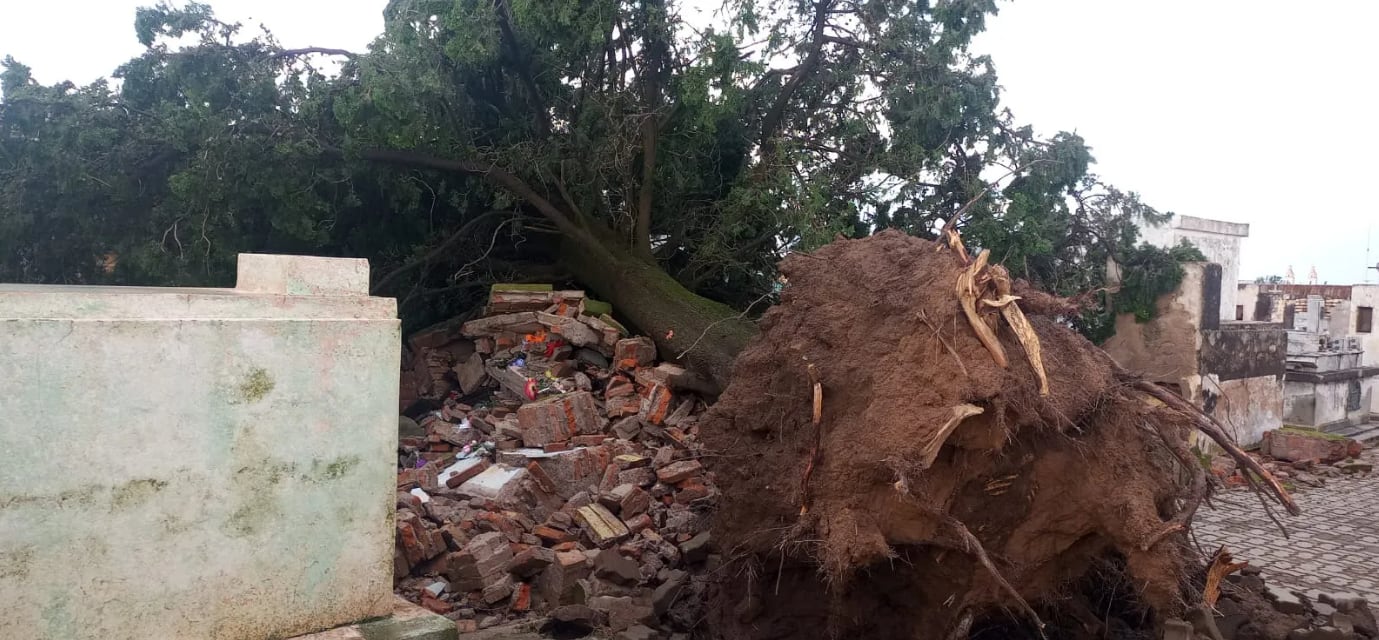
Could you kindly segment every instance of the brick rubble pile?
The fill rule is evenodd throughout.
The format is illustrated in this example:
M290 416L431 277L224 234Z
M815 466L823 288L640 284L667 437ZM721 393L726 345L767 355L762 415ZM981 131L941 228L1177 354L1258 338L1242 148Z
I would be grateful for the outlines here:
M550 625L601 630L628 638L651 638L690 631L701 617L703 574L718 558L710 553L709 514L719 493L699 459L698 420L705 403L693 394L677 391L684 369L657 361L656 346L646 337L627 337L623 328L605 314L588 314L582 291L495 291L483 318L431 329L410 341L413 372L404 372L404 401L432 409L410 421L400 439L395 573L399 594L456 621L461 630L485 628L522 618L546 619Z
M1373 463L1362 457L1365 451L1364 446L1356 440L1299 428L1289 427L1266 432L1258 450L1251 454L1268 471L1292 490L1325 486L1327 478L1363 477L1373 472ZM1211 462L1211 471L1229 488L1243 488L1248 486L1248 482L1232 459L1219 454Z

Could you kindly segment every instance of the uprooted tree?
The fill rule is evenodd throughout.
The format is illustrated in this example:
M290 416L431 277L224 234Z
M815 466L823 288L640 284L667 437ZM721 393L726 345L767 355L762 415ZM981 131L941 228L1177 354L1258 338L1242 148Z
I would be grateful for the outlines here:
M1299 511L1283 486L1234 444L1221 425L1173 393L1120 370L1103 351L1047 315L1062 303L1034 290L1015 301L1008 274L985 253L969 256L955 235L947 247L891 231L787 257L781 268L791 282L762 320L762 333L739 357L731 384L700 424L708 462L723 492L713 534L724 552L711 619L717 636L725 639L865 637L881 640L988 638L1161 638L1165 623L1195 607L1212 607L1214 596L1187 535L1194 513L1214 489L1190 443L1198 431L1240 463L1256 489L1293 514ZM1267 604L1239 637L1276 637Z
M23 64L6 61L0 120L0 279L79 282L224 283L238 251L291 251L368 256L375 265L377 293L400 297L405 316L454 311L493 280L570 279L594 289L671 355L681 355L722 383L732 358L755 330L743 314L771 295L778 260L791 251L891 227L929 238L959 208L968 207L957 225L973 245L988 249L1017 276L1066 296L1105 288L1108 260L1155 276L1126 282L1123 300L1150 300L1178 282L1177 256L1137 246L1136 221L1162 222L1166 216L1096 179L1087 145L1072 133L1040 139L1001 110L992 62L967 49L995 9L994 0L919 3L900 0L729 0L712 17L687 19L685 4L671 0L393 0L385 11L385 31L366 52L283 47L268 33L250 38L200 4L139 10L135 31L148 50L115 71L121 86L38 85ZM1104 328L1117 303L1097 295L1071 320L1090 335Z

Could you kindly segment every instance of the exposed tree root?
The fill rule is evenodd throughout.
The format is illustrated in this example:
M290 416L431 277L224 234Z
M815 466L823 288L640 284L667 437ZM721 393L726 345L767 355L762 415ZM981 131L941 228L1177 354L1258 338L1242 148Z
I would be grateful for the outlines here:
M1207 569L1205 585L1203 592L1203 601L1209 607L1214 607L1220 595L1220 586L1223 579L1228 575L1242 569L1249 564L1245 562L1234 563L1231 555L1225 546L1221 546L1214 555Z
M922 450L923 458L921 462L921 468L929 468L933 463L943 445L947 441L948 437L965 418L983 413L984 409L978 406L970 404L961 404L952 407L952 414L925 445Z
M1117 375L1128 381L1132 387L1148 394L1190 418L1199 431L1208 436L1242 467L1256 474L1263 482L1274 499L1293 515L1301 515L1301 510L1284 487L1256 461L1237 446L1216 420L1174 393L1145 380L1134 378L1122 370Z
M821 451L822 429L821 425L823 396L821 380L816 364L810 363L807 367L807 373L811 382L812 396L812 425L814 432L814 439L809 459L804 472L801 483L801 501L800 516L807 515L809 508L809 482L815 467L819 459Z
M957 296L968 321L980 341L989 352L996 363L1003 368L1008 367L1008 360L1004 350L993 330L981 316L978 310L978 301L981 297L981 290L978 280L989 259L990 250L983 250L973 262L958 275L956 285Z

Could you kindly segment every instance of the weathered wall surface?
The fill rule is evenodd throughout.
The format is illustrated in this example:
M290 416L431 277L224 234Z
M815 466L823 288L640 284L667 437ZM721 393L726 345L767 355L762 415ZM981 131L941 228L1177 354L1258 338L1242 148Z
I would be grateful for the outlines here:
M1281 376L1268 375L1224 380L1212 375L1205 375L1202 381L1203 408L1233 434L1237 442L1246 447L1260 443L1265 432L1279 428L1283 425L1285 412L1284 393L1284 382Z
M398 348L394 301L367 297L367 266L351 261L258 256L241 262L241 281L257 281L256 293L228 290L0 286L0 514L0 637L48 640L155 638L254 639L289 636L386 614L391 610ZM265 278L254 279L254 265L279 268ZM334 281L311 272L337 273L353 272Z
M1148 322L1137 322L1132 314L1123 314L1116 319L1116 333L1101 346L1122 367L1154 381L1179 385L1185 389L1198 373L1198 351L1201 341L1202 308L1204 303L1203 284L1207 264L1184 264L1184 278L1175 292L1161 297L1157 303L1156 316Z
M1375 401L1375 390L1379 383L1379 368L1367 367L1320 373L1289 372L1285 377L1284 402L1284 420L1287 424L1310 427L1322 427L1345 424L1360 424L1367 420Z
M1247 322L1243 323L1226 323L1216 330L1204 330L1199 355L1202 371L1216 376L1222 381L1265 376L1281 378L1284 374L1288 337L1281 325Z
M1253 322L1222 322L1218 316L1221 289L1237 290L1232 282L1223 287L1222 267L1212 263L1184 264L1185 275L1177 290L1159 299L1156 318L1139 324L1128 314L1117 319L1117 333L1102 346L1123 367L1157 382L1177 385L1179 393L1222 422L1244 446L1260 442L1264 432L1282 427L1284 411L1283 390L1287 334L1279 324Z
M1240 444L1248 446L1258 443L1265 432L1282 427L1284 412L1283 393L1287 336L1281 325L1266 323L1222 323L1219 329L1202 331L1203 337L1198 356L1202 375L1202 407L1231 431Z

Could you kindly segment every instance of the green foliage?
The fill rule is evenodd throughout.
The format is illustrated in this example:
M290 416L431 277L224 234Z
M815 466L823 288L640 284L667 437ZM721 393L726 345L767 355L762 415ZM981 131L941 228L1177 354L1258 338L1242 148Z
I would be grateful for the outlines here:
M562 242L598 242L612 253L656 265L694 292L742 308L772 288L776 263L787 253L893 226L928 237L970 202L958 225L967 240L1036 284L1067 296L1105 287L1108 260L1122 265L1127 275L1122 292L1091 316L1069 320L1094 334L1117 309L1141 313L1187 255L1137 246L1136 224L1169 218L1089 172L1094 160L1082 138L1065 132L1043 140L1002 110L992 61L967 50L996 8L994 0L913 1L909 0L729 0L726 23L700 31L685 23L675 0L390 0L383 32L367 51L346 57L335 75L317 69L321 58L282 48L270 33L246 34L240 25L221 23L204 3L139 9L134 29L147 50L115 71L121 86L36 85L25 66L7 58L0 82L0 280L169 284L228 284L238 251L369 256L383 293L403 298L404 313L450 313L491 282L558 277L549 267ZM986 182L1004 167L1016 169L992 190Z

